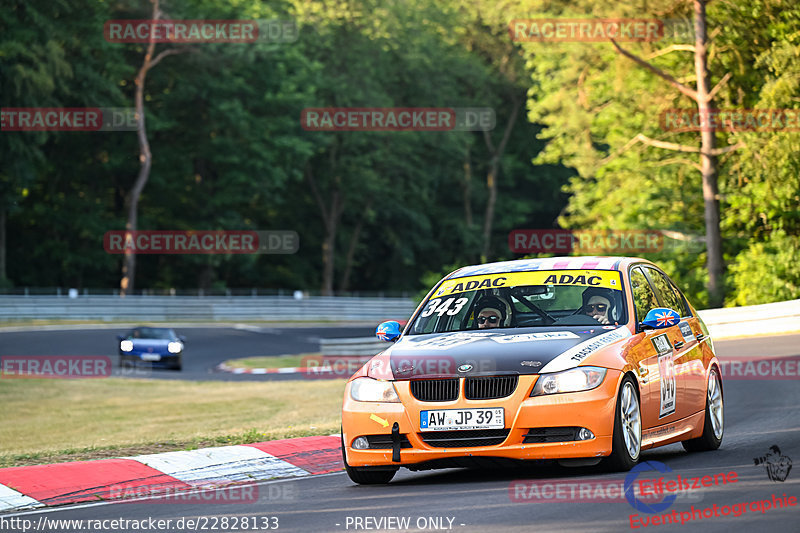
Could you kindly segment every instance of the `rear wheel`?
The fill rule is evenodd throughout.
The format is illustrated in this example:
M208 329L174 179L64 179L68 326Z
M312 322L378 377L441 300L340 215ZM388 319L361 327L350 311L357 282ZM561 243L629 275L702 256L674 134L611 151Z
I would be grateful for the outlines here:
M343 462L347 474L352 481L358 484L386 484L390 482L396 473L398 469L390 467L386 468L380 467L352 467L348 465L345 452L343 434L341 440Z
M709 451L718 449L721 443L724 431L724 421L723 402L721 385L716 368L712 368L710 372L707 387L707 397L704 420L703 432L701 436L697 438L687 440L682 442L684 449L690 452L705 451Z
M612 438L612 454L604 460L606 467L613 471L629 471L638 461L641 450L641 416L639 398L633 379L629 376L625 376L622 381L616 405L613 437Z

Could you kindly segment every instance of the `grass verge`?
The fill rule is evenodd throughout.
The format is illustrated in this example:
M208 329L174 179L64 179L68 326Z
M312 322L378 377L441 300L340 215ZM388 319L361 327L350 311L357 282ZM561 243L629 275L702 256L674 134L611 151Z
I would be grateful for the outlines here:
M0 390L0 451L0 467L82 460L213 446L228 445L302 436L338 433L344 380L233 382L195 382L109 378L75 380L41 379L3 380Z

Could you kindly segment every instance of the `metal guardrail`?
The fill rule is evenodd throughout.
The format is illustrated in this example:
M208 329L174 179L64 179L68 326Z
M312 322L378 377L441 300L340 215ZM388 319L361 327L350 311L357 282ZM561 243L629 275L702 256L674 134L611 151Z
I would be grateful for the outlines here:
M320 340L320 349L323 356L372 356L388 348L391 344L373 337L365 337L363 338L350 338L328 339L324 338Z
M213 296L236 297L246 296L251 297L280 296L287 296L294 297L298 292L303 298L323 296L319 290L297 290L262 288L232 288L186 289L164 288L157 289L145 288L136 290L128 296L160 297L209 297ZM21 296L27 297L40 296L54 296L62 298L75 297L113 296L119 297L120 288L83 288L79 289L58 287L12 287L10 288L0 288L0 297ZM411 298L409 291L337 291L329 296L344 297Z
M0 296L0 321L43 319L110 321L128 320L135 321L243 321L252 320L313 321L368 320L376 324L383 320L408 318L413 312L416 305L411 298L350 297L332 297L314 296L297 299L291 296L208 296L204 297L182 296L130 296L123 298L112 296L80 296L73 298L62 296ZM714 338L719 338L800 331L800 299L753 306L704 310L699 312ZM381 341L376 339L364 346L348 346L366 352L378 348L374 353L383 349ZM328 345L326 350L335 350L334 345ZM360 345L367 342L360 339Z
M73 298L50 296L0 296L0 319L5 321L39 319L88 320L107 321L114 320L155 321L188 320L215 321L277 320L284 321L312 321L369 320L377 323L383 320L408 318L416 307L415 301L408 298L311 297L296 299L290 296L247 297L229 297L129 296L125 298L110 296L80 296Z
M712 309L697 311L708 327L712 338L716 339L763 334L776 334L800 331L800 300L789 301L741 307Z

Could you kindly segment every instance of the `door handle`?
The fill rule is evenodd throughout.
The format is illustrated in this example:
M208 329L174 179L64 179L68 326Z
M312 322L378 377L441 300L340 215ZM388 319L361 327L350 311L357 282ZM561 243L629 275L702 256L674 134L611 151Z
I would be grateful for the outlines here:
M683 347L685 343L682 341L676 341L674 344L674 348L677 349L679 349Z
M696 336L696 338L698 342L703 340L705 337L705 335L701 333L698 333Z

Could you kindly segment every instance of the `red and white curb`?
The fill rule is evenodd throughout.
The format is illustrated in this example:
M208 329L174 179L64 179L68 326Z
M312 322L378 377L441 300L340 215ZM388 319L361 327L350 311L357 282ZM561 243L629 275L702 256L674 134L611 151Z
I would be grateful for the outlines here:
M234 367L221 363L216 368L218 371L236 374L292 374L296 373L313 374L325 374L334 372L334 368L321 366L311 367L294 367L272 368L246 368Z
M241 445L144 455L124 458L5 468L0 469L0 512L12 511L81 502L120 499L126 494L148 495L166 491L188 491L211 482L216 487L281 478L296 478L343 470L339 435L306 437Z
M304 367L260 368L243 368L230 366L225 363L221 363L216 366L216 371L238 374L291 374L300 373L312 376L315 375L322 375L333 374L337 377L348 377L354 373L366 363L372 357L354 356L344 356L339 358L335 358L331 361L324 361L320 366Z

